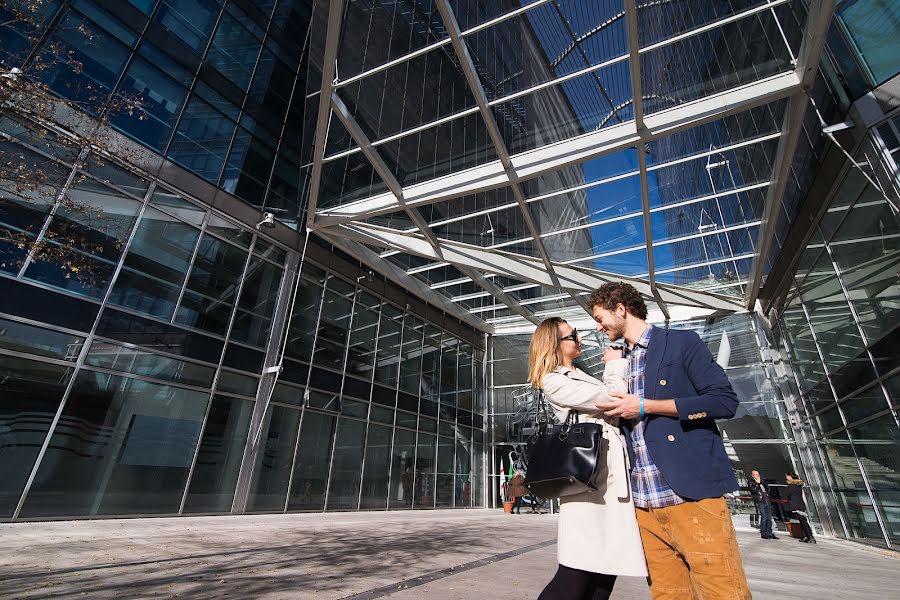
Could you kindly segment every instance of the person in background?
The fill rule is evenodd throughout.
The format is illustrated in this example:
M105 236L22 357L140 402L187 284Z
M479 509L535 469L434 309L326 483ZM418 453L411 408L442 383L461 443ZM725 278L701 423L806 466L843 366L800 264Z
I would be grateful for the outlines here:
M604 417L594 404L611 400L610 390L624 391L627 361L623 359L621 348L608 348L603 357L605 364L603 382L576 368L572 362L582 354L582 345L577 331L561 318L551 317L541 322L533 335L529 350L529 384L543 391L548 403L560 421L564 421L571 410L577 411L579 422L599 423L608 442L607 461L608 473L603 490L572 495L561 499L558 526L558 572L540 594L538 600L608 600L618 576L647 577L647 570L629 485L627 456L624 439L618 428L618 418Z
M800 522L804 537L800 541L806 543L816 543L812 529L808 522L805 503L803 497L802 490L803 482L796 473L788 472L785 476L787 484L787 516Z
M768 484L762 480L759 471L753 469L748 485L759 516L759 526L762 539L779 539L773 534L772 523L772 511L768 488Z

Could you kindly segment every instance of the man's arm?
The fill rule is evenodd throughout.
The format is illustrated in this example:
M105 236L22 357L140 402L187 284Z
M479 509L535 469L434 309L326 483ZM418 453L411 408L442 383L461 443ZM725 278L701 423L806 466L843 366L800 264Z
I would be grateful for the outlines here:
M709 349L696 333L690 331L690 341L683 356L683 362L686 373L699 395L673 399L678 418L683 420L732 418L736 412L739 401L722 367L716 363ZM702 414L702 418L695 416Z

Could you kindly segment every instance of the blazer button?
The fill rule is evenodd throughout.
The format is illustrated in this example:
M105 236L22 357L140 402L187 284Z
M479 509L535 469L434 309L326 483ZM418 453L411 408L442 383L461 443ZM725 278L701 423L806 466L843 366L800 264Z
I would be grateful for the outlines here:
M673 442L675 439L674 435L671 435L671 434L667 436L668 441Z
M667 383L668 382L664 379L661 379L659 383L660 385L665 386Z

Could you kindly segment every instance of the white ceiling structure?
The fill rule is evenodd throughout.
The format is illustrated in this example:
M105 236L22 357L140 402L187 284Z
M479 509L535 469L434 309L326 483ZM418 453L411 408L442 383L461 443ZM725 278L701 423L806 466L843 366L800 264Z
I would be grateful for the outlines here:
M743 6L728 13L717 7L689 24L675 18L685 10L676 0L647 2L632 0L497 2L508 10L485 20L457 14L462 1L433 0L435 10L422 16L412 0L406 19L416 27L429 29L430 42L341 79L343 47L354 42L348 0L330 0L307 228L403 286L485 332L501 332L529 326L550 315L585 317L585 295L605 281L628 280L644 294L653 310L674 321L754 308L770 260L777 251L775 232L812 85L834 8L834 0L775 0L722 4ZM383 135L365 110L372 94L402 104L429 91L389 88L386 83L396 70L436 57L452 66L456 89L465 86L463 108ZM462 159L433 167L402 145L411 140L441 140L439 132L461 126L481 145ZM378 183L352 187L345 172L338 193L322 191L353 165ZM521 46L520 58L485 42ZM759 51L759 32L765 32L770 55ZM335 148L331 141L340 129L347 142ZM511 86L497 75L509 73ZM403 170L400 164L428 167ZM420 176L430 168L437 176Z

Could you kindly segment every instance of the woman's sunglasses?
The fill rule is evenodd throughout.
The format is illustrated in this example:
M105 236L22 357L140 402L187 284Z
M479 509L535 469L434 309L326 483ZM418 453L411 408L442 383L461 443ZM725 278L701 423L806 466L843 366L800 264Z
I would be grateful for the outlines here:
M572 329L574 330L568 335L560 337L560 341L571 340L576 343L580 341L578 333L576 329Z

